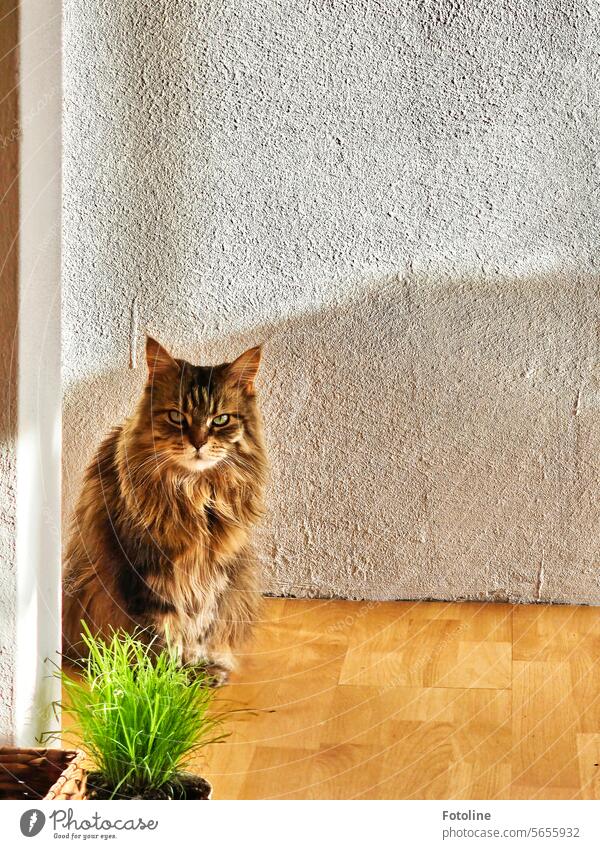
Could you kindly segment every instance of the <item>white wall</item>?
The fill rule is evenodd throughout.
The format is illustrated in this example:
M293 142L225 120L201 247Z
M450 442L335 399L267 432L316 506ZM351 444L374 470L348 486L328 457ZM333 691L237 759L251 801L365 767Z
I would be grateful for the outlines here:
M270 590L281 593L376 598L456 597L600 601L598 570L599 385L598 380L598 127L600 7L581 0L482 3L421 0L343 3L333 0L222 2L124 0L117 5L75 0L67 6L65 27L64 308L65 504L72 505L83 465L100 436L131 409L144 377L140 354L145 329L193 361L219 361L258 341L266 342L262 395L273 468L268 519L259 536Z

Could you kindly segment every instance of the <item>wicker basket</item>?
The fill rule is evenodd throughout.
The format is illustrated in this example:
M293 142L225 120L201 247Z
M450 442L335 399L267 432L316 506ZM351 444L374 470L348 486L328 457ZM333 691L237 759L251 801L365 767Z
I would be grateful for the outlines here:
M0 747L0 800L17 799L80 800L86 798L86 788L87 774L83 766L84 754L76 750L68 750L48 748L26 748Z

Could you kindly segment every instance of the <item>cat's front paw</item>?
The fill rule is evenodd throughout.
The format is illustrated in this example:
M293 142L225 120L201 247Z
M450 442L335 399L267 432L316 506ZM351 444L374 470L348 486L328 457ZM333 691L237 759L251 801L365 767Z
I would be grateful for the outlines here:
M205 669L208 685L214 688L223 686L229 682L230 670L225 667L218 664L208 664Z

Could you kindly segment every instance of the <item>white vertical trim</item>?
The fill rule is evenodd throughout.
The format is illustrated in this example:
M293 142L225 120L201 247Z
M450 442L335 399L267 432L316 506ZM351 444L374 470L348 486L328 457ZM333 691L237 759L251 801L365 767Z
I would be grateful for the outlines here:
M52 667L43 661L48 657L57 662L60 645L60 477L61 441L60 320L61 122L61 3L57 0L22 0L20 7L20 184L18 400L17 485L17 622L15 694L16 721L15 738L20 745L33 745L40 732L55 725L49 705L59 694L58 681L48 677Z

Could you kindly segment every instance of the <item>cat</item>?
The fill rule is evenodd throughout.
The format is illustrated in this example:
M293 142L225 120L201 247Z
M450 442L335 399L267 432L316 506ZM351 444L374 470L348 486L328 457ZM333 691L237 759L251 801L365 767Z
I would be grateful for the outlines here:
M234 361L211 367L196 366L174 357L154 339L146 337L147 382L133 416L114 429L100 445L84 476L82 491L75 509L65 558L63 616L64 655L72 660L82 657L81 620L85 621L94 635L110 636L114 630L142 631L155 642L176 651L183 664L205 664L215 683L224 683L235 666L234 652L249 634L261 602L259 569L250 540L251 529L263 514L263 495L267 466L262 425L254 384L261 358L261 346L251 348Z

